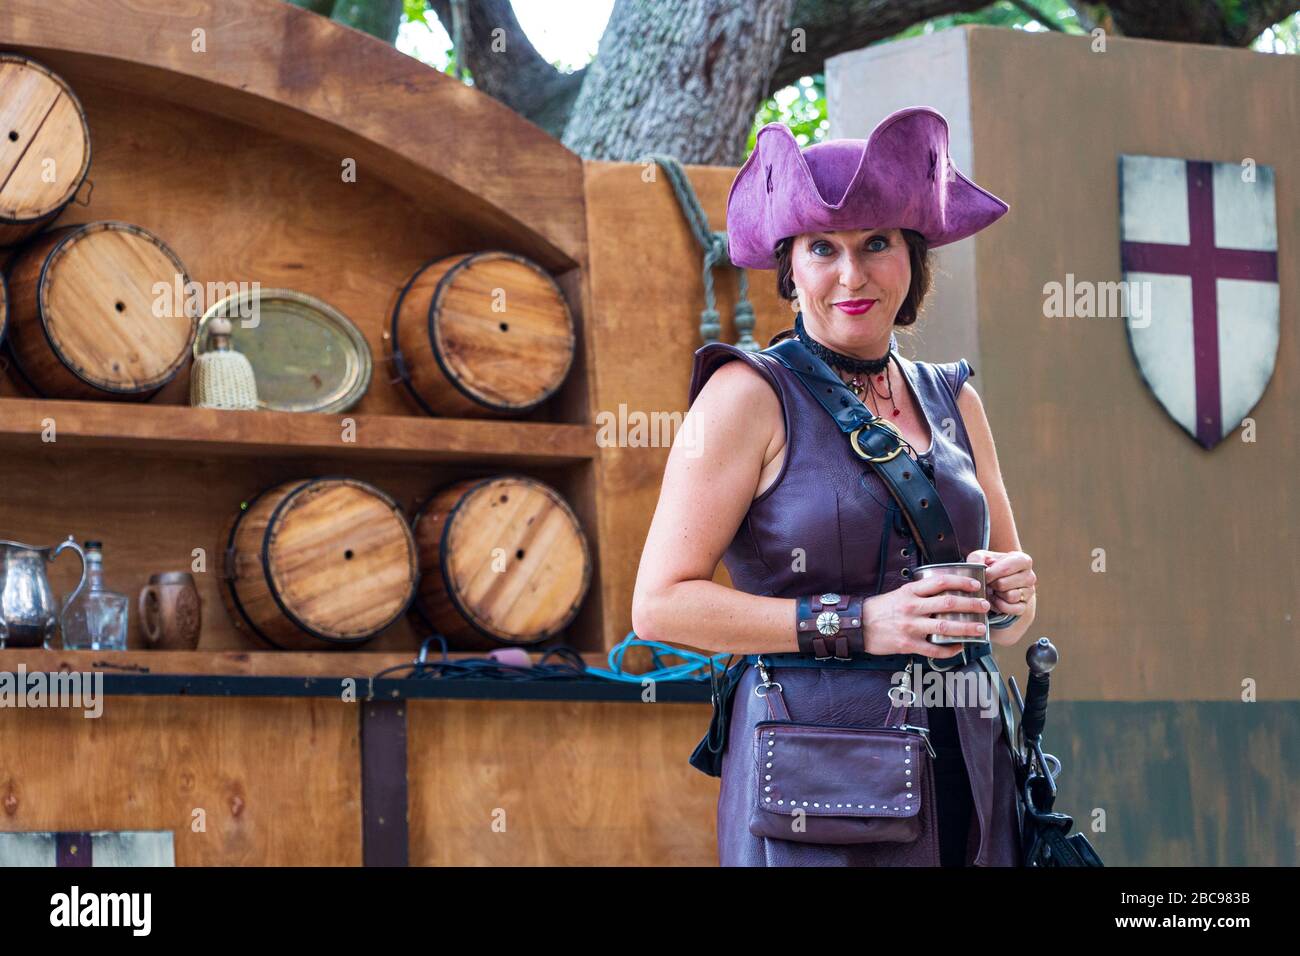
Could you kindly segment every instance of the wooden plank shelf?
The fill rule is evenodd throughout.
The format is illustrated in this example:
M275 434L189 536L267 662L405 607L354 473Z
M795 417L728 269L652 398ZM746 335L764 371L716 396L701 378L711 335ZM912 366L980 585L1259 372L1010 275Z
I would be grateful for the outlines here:
M193 456L275 457L342 456L379 461L464 463L527 466L555 466L593 460L597 450L594 425L489 419L456 419L357 413L334 414L200 409L189 406L15 398L0 398L0 447L16 450L50 447L43 437L48 419L53 421L57 447L155 452ZM350 418L353 441L345 441L344 428Z
M342 679L355 678L357 699L464 699L641 702L643 688L639 682L622 682L593 677L557 678L537 680L413 677L411 670L388 670L412 662L414 655L370 652L294 652L147 651L101 652L11 648L0 650L0 672L18 674L20 666L26 674L69 672L104 673L103 694L111 696L179 696L340 698ZM709 701L710 689L708 680L660 682L656 688L656 702L700 703ZM589 665L607 667L604 655L586 652L580 656ZM449 655L453 660L483 658L482 654L454 652Z
M101 662L116 668L164 674L183 674L305 677L338 676L369 677L387 668L414 661L418 650L387 652L348 650L335 651L209 650L162 651L158 650L97 651L31 648L0 648L0 671L12 672L22 663L28 671L95 670ZM606 655L597 652L586 652L581 655L586 664L603 667L607 665ZM479 659L485 657L485 652L449 652L452 660ZM537 650L525 648L535 661L541 655ZM440 655L440 650L431 647L430 659Z

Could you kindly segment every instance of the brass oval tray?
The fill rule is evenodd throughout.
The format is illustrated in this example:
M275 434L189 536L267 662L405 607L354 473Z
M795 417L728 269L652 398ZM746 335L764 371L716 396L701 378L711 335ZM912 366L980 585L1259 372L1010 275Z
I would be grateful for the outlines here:
M368 344L359 329L344 314L315 297L290 289L264 289L232 295L215 303L202 315L194 345L195 358L207 347L207 324L214 316L223 315L232 321L231 347L247 356L255 372L259 409L303 412L343 412L355 406L368 388L372 373L372 358Z

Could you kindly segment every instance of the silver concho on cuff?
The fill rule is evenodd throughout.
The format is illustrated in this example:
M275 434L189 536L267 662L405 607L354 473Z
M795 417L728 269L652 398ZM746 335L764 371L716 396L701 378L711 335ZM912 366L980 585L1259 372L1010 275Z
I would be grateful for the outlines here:
M816 620L816 626L820 634L824 636L832 636L839 632L841 628L840 617L836 611L828 610L820 613Z

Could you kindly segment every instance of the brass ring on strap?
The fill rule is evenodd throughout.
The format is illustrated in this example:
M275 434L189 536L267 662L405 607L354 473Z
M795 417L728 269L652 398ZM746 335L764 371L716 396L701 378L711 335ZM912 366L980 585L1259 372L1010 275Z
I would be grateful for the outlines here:
M865 424L860 426L849 434L850 442L856 454L864 460L879 463L887 462L898 456L903 451L901 432L891 422L878 417ZM859 434L864 429L877 426L885 429L893 433L900 443L895 449L885 456L874 457L862 448L859 442Z

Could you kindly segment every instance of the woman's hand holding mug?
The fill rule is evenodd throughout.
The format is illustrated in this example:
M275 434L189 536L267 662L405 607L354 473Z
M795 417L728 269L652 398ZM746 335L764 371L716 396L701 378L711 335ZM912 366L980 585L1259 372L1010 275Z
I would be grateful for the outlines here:
M1032 569L1032 558L1023 551L1000 552L981 549L972 552L966 557L967 562L984 564L986 585L992 602L992 610L997 613L1020 616L1027 611L1029 602L1035 593L1036 575Z
M972 577L955 574L940 574L903 585L894 590L867 598L863 603L866 653L875 655L916 654L934 658L950 658L962 653L964 644L937 645L927 640L928 635L937 634L948 636L983 636L986 632L984 624L934 618L939 613L964 612L983 615L989 611L989 602L979 597L943 593L948 591L977 592L982 584Z

